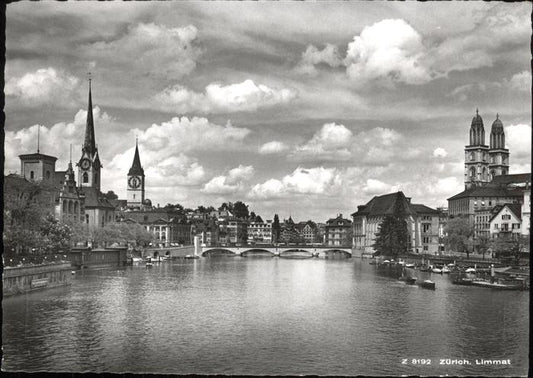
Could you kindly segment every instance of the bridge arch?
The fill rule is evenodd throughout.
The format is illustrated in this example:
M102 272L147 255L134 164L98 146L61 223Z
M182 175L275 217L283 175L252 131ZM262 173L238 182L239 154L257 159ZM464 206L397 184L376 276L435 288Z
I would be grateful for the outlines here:
M352 257L352 253L347 251L348 250L340 249L329 249L324 251L323 252L326 258L348 258Z
M237 255L235 252L229 249L225 248L213 248L205 251L200 255L203 257L209 257L228 256L233 256Z
M245 250L241 254L241 256L246 257L271 257L275 255L273 252L263 248L253 248Z

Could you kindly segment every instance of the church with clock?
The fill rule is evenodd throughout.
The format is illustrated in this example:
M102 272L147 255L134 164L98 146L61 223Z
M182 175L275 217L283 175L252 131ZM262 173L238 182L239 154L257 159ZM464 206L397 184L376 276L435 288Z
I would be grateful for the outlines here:
M138 146L137 140L136 142L135 152L132 166L128 172L127 179L127 207L131 209L140 209L144 205L145 195L145 178L144 171L141 165Z

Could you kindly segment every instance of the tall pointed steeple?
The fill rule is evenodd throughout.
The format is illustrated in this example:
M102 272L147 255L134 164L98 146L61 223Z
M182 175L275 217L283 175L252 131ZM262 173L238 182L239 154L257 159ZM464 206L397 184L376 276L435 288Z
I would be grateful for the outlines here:
M138 141L136 138L136 145L134 157L132 165L128 173L128 175L144 175L144 171L141 165L139 152L138 147Z
M92 102L91 84L91 80L89 77L89 88L88 105L87 120L86 125L85 138L83 146L83 151L93 154L96 150L93 114L92 107L93 109Z
M127 180L127 206L134 209L137 208L142 208L145 197L145 178L144 171L141 165L137 138L136 141L136 145L133 162L131 167L128 173Z

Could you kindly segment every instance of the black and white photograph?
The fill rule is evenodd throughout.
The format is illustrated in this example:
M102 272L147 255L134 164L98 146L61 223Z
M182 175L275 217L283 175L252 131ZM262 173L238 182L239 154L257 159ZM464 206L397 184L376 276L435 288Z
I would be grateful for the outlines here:
M531 2L269 1L64 2L22 1L5 5L4 124L3 140L2 373L24 373L296 376L529 376L530 243L532 106L532 6Z

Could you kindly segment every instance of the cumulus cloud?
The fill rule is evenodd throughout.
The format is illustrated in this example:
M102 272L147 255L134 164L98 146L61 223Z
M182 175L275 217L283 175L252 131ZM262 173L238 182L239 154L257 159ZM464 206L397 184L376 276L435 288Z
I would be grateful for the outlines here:
M448 154L448 153L445 149L441 147L438 147L434 149L433 153L433 157L440 158L446 157Z
M111 41L99 41L84 47L83 51L96 61L102 61L106 64L128 66L136 70L142 70L143 75L157 76L168 80L180 78L193 71L196 66L196 60L201 52L196 43L198 32L197 28L192 25L174 28L152 23L140 23L129 27L125 34Z
M434 46L428 53L427 62L438 76L444 76L453 71L464 71L484 67L491 67L499 59L503 59L507 62L512 53L512 48L519 48L530 41L530 18L529 12L524 12L522 7L510 7L505 4L499 6L492 7L486 16L481 18L473 24L473 29L446 39L439 44Z
M332 44L327 44L321 51L313 45L309 45L303 53L300 61L295 69L297 73L315 76L318 72L315 66L320 65L325 65L331 67L338 67L342 65L342 59L338 51L338 47Z
M336 168L327 168L319 167L307 169L298 166L291 174L284 176L281 180L275 179L270 179L261 184L257 184L253 186L247 196L252 199L266 199L283 197L292 194L325 195L334 195L342 188L342 180L341 175Z
M5 94L8 98L14 98L20 100L25 106L36 107L44 105L49 105L61 107L74 106L74 100L78 97L76 92L79 87L79 80L69 74L51 67L38 69L34 72L29 72L20 77L9 78L5 86Z
M531 146L532 130L530 125L522 124L518 124L514 125L511 125L504 127L505 131L506 143L507 147L510 150L511 158L521 159L525 158L530 159L531 155Z
M234 148L239 145L250 134L250 130L246 128L235 127L229 122L224 126L211 123L208 119L200 117L174 117L170 121L159 124L154 124L144 131L140 131L139 136L139 142L143 144L153 151L167 151L172 154L176 151L181 151L185 152L195 150L225 150L229 148Z
M367 179L365 184L362 189L364 193L369 195L382 194L387 193L392 191L392 186L381 181L376 179Z
M313 158L319 158L325 160L348 160L351 156L350 150L353 134L353 133L343 125L339 125L334 123L327 123L322 126L307 143L297 147L291 155L294 158L300 159Z
M264 155L271 154L275 154L287 151L288 150L288 146L282 142L276 141L272 141L264 144L259 148L259 153Z
M205 89L205 93L199 93L192 91L185 87L180 85L169 87L157 94L154 98L155 102L162 108L171 111L176 111L182 113L192 112L213 113L220 113L244 111L248 112L263 108L286 104L291 101L296 97L296 91L287 88L279 89L274 89L262 84L257 84L250 80L246 80L243 82L224 86L220 84L216 83L209 84Z
M516 90L529 92L531 91L532 77L531 72L529 71L523 71L512 76L510 80L509 81L509 85L511 88Z
M244 183L250 179L254 174L254 170L253 166L247 166L239 165L239 166L230 170L226 176L223 175L214 177L208 182L204 186L201 190L202 192L210 194L228 194L240 191L244 189Z
M362 84L373 80L377 80L386 85L390 85L396 82L400 82L408 84L420 84L429 81L432 77L421 61L425 53L421 35L410 25L402 19L386 19L369 26L365 27L359 36L355 36L352 42L348 44L347 54L344 63L347 68L347 74L355 83Z
M417 148L406 149L398 143L402 138L401 134L391 129L379 127L368 130L361 131L355 134L342 124L328 123L322 126L313 136L309 141L298 146L288 155L289 159L297 161L346 161L356 157L363 162L374 164L380 164L390 162L395 155L402 158L415 158L421 153Z

